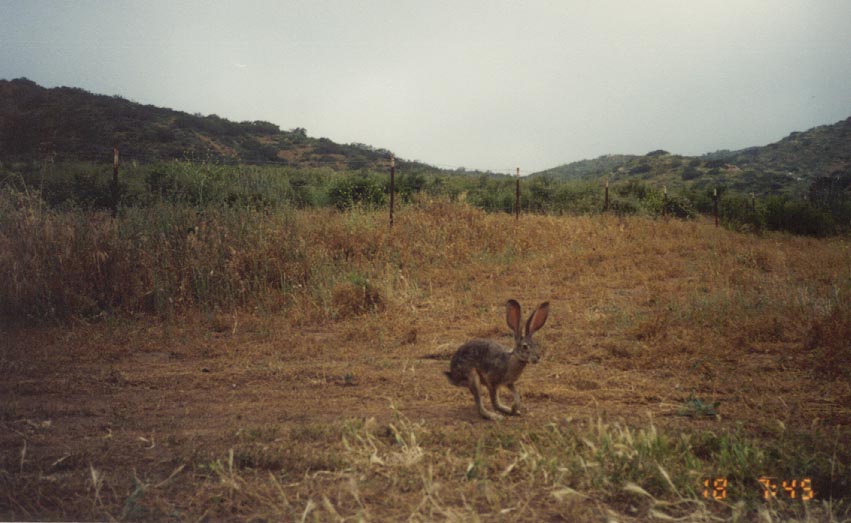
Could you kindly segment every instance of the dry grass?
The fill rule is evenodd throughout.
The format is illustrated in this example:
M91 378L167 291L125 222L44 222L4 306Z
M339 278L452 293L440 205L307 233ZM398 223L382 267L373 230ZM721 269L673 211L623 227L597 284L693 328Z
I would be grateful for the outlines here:
M52 211L7 197L0 222L0 278L13 283L0 291L0 306L8 319L0 352L0 426L0 518L29 519L378 521L387 520L596 520L639 521L673 518L689 521L849 520L847 493L851 485L851 390L846 373L851 312L851 253L847 239L817 240L780 235L751 236L718 229L703 221L534 216L486 214L463 205L425 201L399 210L392 232L383 213L314 210L276 213L207 209L200 215L177 207L133 212L114 222L100 215ZM478 419L469 392L448 386L442 373L453 350L471 336L509 339L500 309L510 296L527 306L550 299L551 319L539 335L547 351L543 362L527 369L519 384L528 414L496 423ZM814 503L761 503L752 485L758 474L813 475L819 490ZM711 473L730 477L734 485L725 503L702 500L700 480ZM72 319L59 325L43 323L45 318Z

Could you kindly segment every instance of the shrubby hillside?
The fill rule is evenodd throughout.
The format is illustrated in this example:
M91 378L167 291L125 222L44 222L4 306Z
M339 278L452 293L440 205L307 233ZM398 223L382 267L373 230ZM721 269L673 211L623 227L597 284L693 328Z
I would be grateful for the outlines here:
M802 132L794 132L778 142L761 147L752 147L736 151L719 151L696 157L680 156L660 149L644 155L607 155L591 160L576 162L537 173L533 176L549 177L558 180L607 178L612 181L639 180L657 187L702 189L715 187L760 195L782 195L800 197L806 194L814 183L825 184L824 179L834 178L833 185L847 186L851 176L851 118L833 124L818 127Z
M336 169L353 169L374 168L388 164L389 151L362 144L338 144L327 138L312 138L303 127L283 131L275 124L264 121L234 122L213 114L204 116L132 102L121 97L95 94L73 87L44 88L27 79L0 80L0 160L41 160L48 158L66 160L110 161L113 144L120 146L122 157L147 162L160 160L192 158L231 163L272 163L304 167L330 167Z

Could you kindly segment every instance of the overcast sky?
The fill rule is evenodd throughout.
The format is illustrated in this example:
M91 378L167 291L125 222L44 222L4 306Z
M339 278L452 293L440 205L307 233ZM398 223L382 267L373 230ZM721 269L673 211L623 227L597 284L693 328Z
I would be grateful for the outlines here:
M690 155L771 143L791 133L851 117L851 0L497 1L407 1L403 0L186 2L178 0L112 1L70 1L0 0L0 79L26 77L46 87L66 85L192 113L215 114L233 120L269 120L284 129L306 127L308 135L345 143L358 142L389 149L401 157L442 166L530 172L609 153L643 154L657 148Z

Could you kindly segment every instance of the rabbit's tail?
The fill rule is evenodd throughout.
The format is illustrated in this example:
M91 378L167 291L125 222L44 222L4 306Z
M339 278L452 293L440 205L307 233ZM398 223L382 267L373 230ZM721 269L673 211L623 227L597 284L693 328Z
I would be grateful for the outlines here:
M444 373L447 377L449 381L452 385L459 386L466 386L466 379L462 378L460 379L454 375L451 371L444 371Z

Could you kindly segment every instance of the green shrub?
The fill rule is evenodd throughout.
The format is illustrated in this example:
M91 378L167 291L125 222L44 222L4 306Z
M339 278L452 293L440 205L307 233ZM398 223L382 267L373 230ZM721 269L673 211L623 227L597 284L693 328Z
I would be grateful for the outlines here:
M649 173L652 169L650 165L646 163L642 163L629 170L630 174L638 174Z
M639 182L631 182L628 187L622 188L618 191L621 195L626 195L630 198L635 201L638 208L647 214L655 216L664 215L681 218L693 218L697 213L688 198L684 196L679 196L670 194L666 195L661 191L649 187Z
M333 184L329 192L329 199L331 204L340 210L344 210L349 209L356 205L363 205L369 207L376 207L385 204L385 194L382 187L375 178L367 174L362 173L357 175L340 176Z
M697 216L697 212L692 203L686 197L677 195L669 195L664 201L663 205L666 216L670 216L685 219L691 219Z
M692 166L687 166L683 171L681 175L682 180L686 181L695 179L700 177L703 173L697 168Z
M637 180L629 180L628 182L614 186L612 191L621 196L628 197L630 196L640 200L647 198L653 190L645 183Z
M639 213L640 206L634 200L628 199L612 198L614 199L610 199L609 206L610 211L615 213L617 215L633 215Z
M759 231L765 229L766 225L766 216L764 206L756 207L748 196L738 193L727 192L723 194L719 201L719 212L720 218L726 226L733 229Z
M836 223L830 213L805 201L793 200L779 196L770 196L766 203L766 224L769 229L786 231L798 234L823 237L836 233Z
M419 173L409 173L399 175L396 180L396 190L403 202L411 202L415 194L417 194L423 191L426 185L426 180L425 176Z

